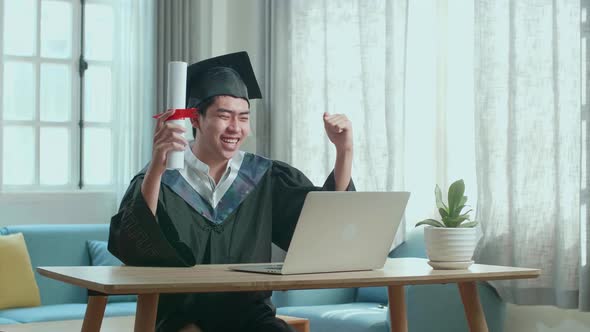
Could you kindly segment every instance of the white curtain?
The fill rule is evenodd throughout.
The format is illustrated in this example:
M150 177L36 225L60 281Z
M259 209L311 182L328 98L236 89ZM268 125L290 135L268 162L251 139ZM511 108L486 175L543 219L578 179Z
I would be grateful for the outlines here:
M156 15L156 55L154 65L156 69L156 82L155 86L156 98L155 114L165 111L166 99L167 69L169 61L184 61L189 65L216 55L227 53L224 49L216 51L221 54L214 54L213 45L220 40L226 40L225 30L230 28L241 29L234 21L225 25L228 14L225 0L176 0L172 1L157 1ZM192 126L188 118L184 124L186 129L185 138L189 140L194 139L192 133Z
M119 203L133 176L151 161L153 132L155 121L151 116L163 111L165 106L166 73L168 61L185 61L191 63L209 55L211 47L200 47L211 43L207 36L211 31L211 0L194 1L190 0L160 1L154 0L122 0L113 2L118 26L115 43L114 78L117 83L114 105L116 127L115 184ZM192 138L191 130L187 130L186 138ZM191 128L187 120L187 129Z
M409 230L421 219L435 217L434 186L447 187L454 179L463 178L467 184L467 193L472 203L476 192L473 133L473 41L473 7L463 2L390 0L386 1L331 0L271 2L271 133L271 157L289 162L304 171L316 184L321 184L334 165L334 149L326 138L322 121L322 112L344 113L352 120L354 131L353 179L360 191L387 191L406 190L412 192L406 215L406 226ZM401 226L396 243L400 241L406 229Z
M211 56L210 39L205 33L211 33L212 11L212 0L175 0L173 1L158 1L157 8L157 53L155 65L157 69L157 99L158 113L164 111L166 103L167 66L169 61L183 61L190 64ZM188 130L186 137L192 139L192 133ZM187 120L187 129L192 128Z
M406 213L407 229L423 218L435 217L433 190L435 183L444 188L460 177L466 181L470 205L476 208L484 235L476 254L476 261L482 263L537 267L543 269L543 275L535 280L497 282L495 286L506 301L523 304L549 304L590 311L588 272L588 217L587 134L589 110L580 100L587 90L581 79L581 52L586 50L587 41L580 33L580 23L588 25L585 11L581 12L579 1L538 0L520 1L479 0L472 3L443 0L421 1L271 1L271 43L270 62L272 157L288 161L303 170L315 183L320 183L333 166L334 152L324 134L321 119L322 112L346 113L353 121L355 140L354 180L360 190L407 190L413 192Z
M115 142L115 186L117 194L117 203L121 199L132 177L149 161L151 154L152 120L151 115L155 114L155 30L155 0L120 0L113 3L116 24L114 45L113 74L113 81L117 87L113 93L114 99Z
M407 3L403 1L392 2L372 1L282 1L272 3L273 51L271 55L271 157L288 162L302 170L316 185L321 185L333 168L335 157L334 148L326 137L322 117L323 112L346 114L353 122L355 146L353 169L353 178L359 190L387 191L404 189L402 160L404 141L404 101L403 96ZM399 234L403 237L405 228L401 225Z
M495 286L503 298L516 304L545 304L568 308L579 308L586 311L590 310L590 299L587 258L588 196L581 200L582 185L581 161L582 141L581 133L580 28L580 1L536 0L478 0L476 4L476 115L478 202L478 217L485 233L475 259L481 263L535 267L543 270L539 279L515 281L496 282Z

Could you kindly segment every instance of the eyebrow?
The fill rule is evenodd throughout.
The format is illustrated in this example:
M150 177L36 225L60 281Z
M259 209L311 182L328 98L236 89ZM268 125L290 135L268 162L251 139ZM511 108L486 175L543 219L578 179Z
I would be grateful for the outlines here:
M219 113L228 113L232 114L237 113L237 111L227 110L229 109L218 108L217 111ZM249 109L248 111L239 112L238 115L246 115L250 114L250 113Z

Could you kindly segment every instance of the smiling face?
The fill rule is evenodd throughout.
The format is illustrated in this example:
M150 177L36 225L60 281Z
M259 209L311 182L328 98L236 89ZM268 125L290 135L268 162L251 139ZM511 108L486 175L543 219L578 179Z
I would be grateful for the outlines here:
M211 106L207 109L205 114L192 121L192 125L197 129L196 141L193 150L200 160L210 165L213 163L225 162L233 157L238 150L250 131L249 112L249 104L245 99L228 96L217 96Z

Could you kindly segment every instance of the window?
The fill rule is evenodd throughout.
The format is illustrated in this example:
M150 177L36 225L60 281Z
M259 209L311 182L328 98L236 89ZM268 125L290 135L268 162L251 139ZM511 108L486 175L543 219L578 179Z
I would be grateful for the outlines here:
M108 189L113 184L113 141L112 100L113 32L116 24L111 1L86 0L83 5L77 0L0 0L0 16L3 22L0 26L0 77L0 186L3 191L70 190L78 188Z
M275 65L272 84L274 94L271 103L279 112L272 112L273 130L272 148L273 158L287 160L303 171L315 184L321 184L334 165L334 150L325 135L321 118L321 112L345 113L353 122L355 151L352 176L359 191L410 191L412 196L405 211L407 229L412 229L418 221L428 218L440 218L435 204L434 189L437 183L445 193L450 184L459 179L465 180L468 203L474 210L477 205L477 186L475 169L474 108L474 3L445 0L413 1L306 1L276 2L273 46L279 55L274 64L283 56L285 64ZM289 91L277 97L276 91Z

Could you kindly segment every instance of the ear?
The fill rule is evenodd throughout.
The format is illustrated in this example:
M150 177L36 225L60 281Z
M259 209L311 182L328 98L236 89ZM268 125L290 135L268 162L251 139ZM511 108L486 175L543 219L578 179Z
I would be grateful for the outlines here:
M190 119L192 127L196 128L196 129L200 130L200 115L201 114L197 113L196 117Z

